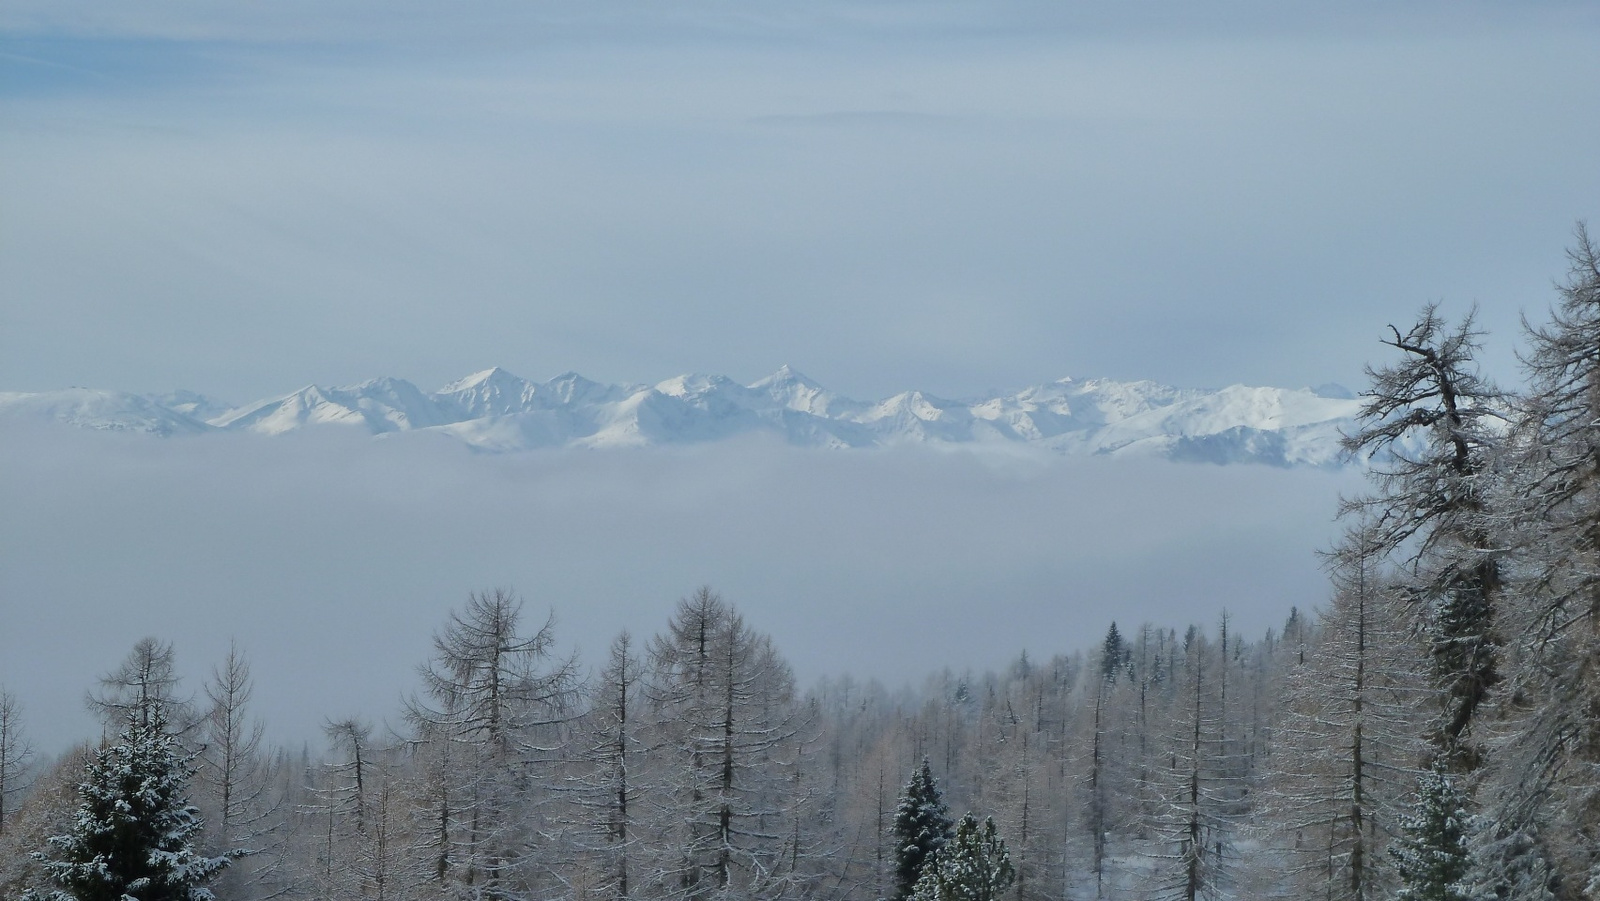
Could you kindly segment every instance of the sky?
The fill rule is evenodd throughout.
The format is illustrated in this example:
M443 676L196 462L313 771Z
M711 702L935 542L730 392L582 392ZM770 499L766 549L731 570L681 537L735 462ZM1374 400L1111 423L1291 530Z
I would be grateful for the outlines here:
M0 391L78 386L137 391L198 390L238 404L316 384L402 376L428 390L495 364L539 381L572 369L603 382L651 382L697 370L753 381L788 363L845 395L871 400L910 388L961 398L1072 375L1148 379L1189 386L1357 384L1387 325L1436 300L1455 316L1479 303L1494 372L1512 381L1519 313L1545 310L1574 224L1600 208L1599 121L1586 114L1600 73L1600 12L1590 3L1236 3L917 2L894 0L471 3L151 2L132 7L74 0L12 0L0 16Z
M1600 8L1591 3L951 2L944 0L391 2L11 0L0 6L0 391L191 389L236 402L393 375L430 389L493 364L540 381L571 369L602 382L654 382L693 370L753 381L788 363L843 395L872 400L909 388L963 398L1069 376L1150 379L1180 386L1360 384L1385 330L1434 300L1453 318L1478 304L1489 374L1513 383L1520 315L1543 316L1576 222L1600 211L1600 118L1590 115L1600 74ZM651 634L678 598L709 582L770 632L806 679L832 672L915 682L930 666L999 667L1024 648L1042 656L1092 645L1110 620L1211 623L1225 606L1254 634L1326 596L1316 557L1349 474L893 450L830 456L751 442L691 450L489 457L428 443L314 436L259 443L225 435L184 442L10 428L0 436L0 683L21 695L40 740L57 747L91 730L78 698L145 633L172 639L192 688L236 637L256 662L262 713L279 735L314 739L321 718L394 710L445 613L471 590L512 587L591 662L618 627Z

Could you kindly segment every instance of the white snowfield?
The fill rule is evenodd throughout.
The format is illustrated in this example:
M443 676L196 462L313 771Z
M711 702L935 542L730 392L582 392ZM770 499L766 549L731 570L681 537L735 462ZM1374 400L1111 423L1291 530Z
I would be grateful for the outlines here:
M557 447L643 447L708 442L761 432L804 447L861 448L912 442L939 445L1031 445L1070 455L1133 455L1218 464L1245 462L1282 466L1338 467L1346 463L1339 447L1341 430L1349 430L1361 403L1336 385L1315 390L1236 386L1215 390L1181 389L1149 382L1065 378L999 397L959 402L912 390L871 404L841 397L786 366L749 386L718 375L683 375L652 385L602 385L571 372L538 384L493 367L426 394L405 379L381 378L346 387L311 387L237 408L189 391L155 397L78 388L30 394L0 393L0 422L17 418L54 421L86 428L144 432L164 436L228 431L275 435L306 428L354 427L375 434L413 432L445 434L482 451L505 452Z

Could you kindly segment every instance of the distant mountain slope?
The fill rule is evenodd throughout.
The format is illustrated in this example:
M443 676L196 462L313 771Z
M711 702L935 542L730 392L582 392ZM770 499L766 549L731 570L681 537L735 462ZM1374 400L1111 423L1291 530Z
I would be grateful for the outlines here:
M211 427L185 412L164 405L155 399L125 393L81 388L70 388L56 391L37 393L0 393L0 423L11 421L53 422L97 430L140 432L163 436L203 433Z
M274 435L307 428L344 427L375 434L416 432L444 434L482 451L503 452L554 447L642 447L707 442L761 432L804 447L859 448L910 442L945 445L1025 443L1068 454L1151 456L1183 461L1329 467L1342 465L1338 439L1361 405L1339 386L1304 389L1234 386L1216 390L1182 389L1150 382L1066 378L991 398L961 402L911 390L870 404L841 397L787 366L748 386L719 375L686 374L651 385L606 385L570 372L539 384L496 368L470 375L430 394L401 379L381 378L346 387L308 386L290 394L236 407L184 390L157 397L81 389L29 394L0 393L0 419L46 420L89 428L141 431L164 436L229 430Z

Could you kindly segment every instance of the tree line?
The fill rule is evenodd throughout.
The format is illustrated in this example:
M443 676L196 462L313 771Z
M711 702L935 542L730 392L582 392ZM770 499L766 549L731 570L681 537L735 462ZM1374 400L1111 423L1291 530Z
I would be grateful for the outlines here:
M680 600L662 630L642 641L620 633L592 676L559 651L552 621L529 623L520 599L503 589L470 595L442 624L392 727L359 716L327 721L322 749L274 748L252 714L250 665L239 649L215 667L196 697L182 691L171 645L147 638L88 695L105 735L53 761L30 752L21 706L0 690L0 897L102 898L78 878L94 835L113 834L104 797L136 783L168 811L150 841L178 842L159 857L192 880L134 897L233 898L907 899L1270 898L1592 901L1600 895L1600 252L1580 225L1555 307L1523 336L1524 388L1501 389L1479 373L1480 339L1471 314L1452 324L1431 304L1407 325L1389 327L1346 450L1369 461L1369 490L1341 503L1345 534L1326 554L1330 598L1315 611L1294 607L1280 627L1246 638L1223 612L1207 623L1112 625L1095 647L1037 660L1024 653L996 673L935 672L918 690L831 677L802 692L775 643L709 587Z

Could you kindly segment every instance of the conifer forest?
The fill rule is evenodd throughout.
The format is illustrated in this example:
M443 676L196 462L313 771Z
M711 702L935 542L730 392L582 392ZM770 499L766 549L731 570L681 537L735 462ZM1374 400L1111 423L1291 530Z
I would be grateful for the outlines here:
M29 722L51 712L24 708L0 687L0 899L801 899L953 901L1073 899L1235 899L1595 901L1600 898L1600 248L1579 225L1549 312L1527 314L1520 387L1493 385L1474 360L1488 335L1432 305L1388 327L1378 322L1362 417L1344 448L1369 469L1365 492L1341 501L1342 540L1326 550L1327 595L1285 599L1281 627L1240 635L1222 597L1202 599L1193 622L1107 622L1103 636L1060 636L1056 656L1023 654L986 674L933 671L919 688L891 688L842 675L799 686L775 637L710 586L689 593L660 621L616 636L603 660L574 660L545 610L504 588L464 592L392 709L327 719L320 747L277 747L253 711L249 648L242 644L191 685L177 678L178 649L158 636L141 639L85 693L104 730L58 757L29 744Z

